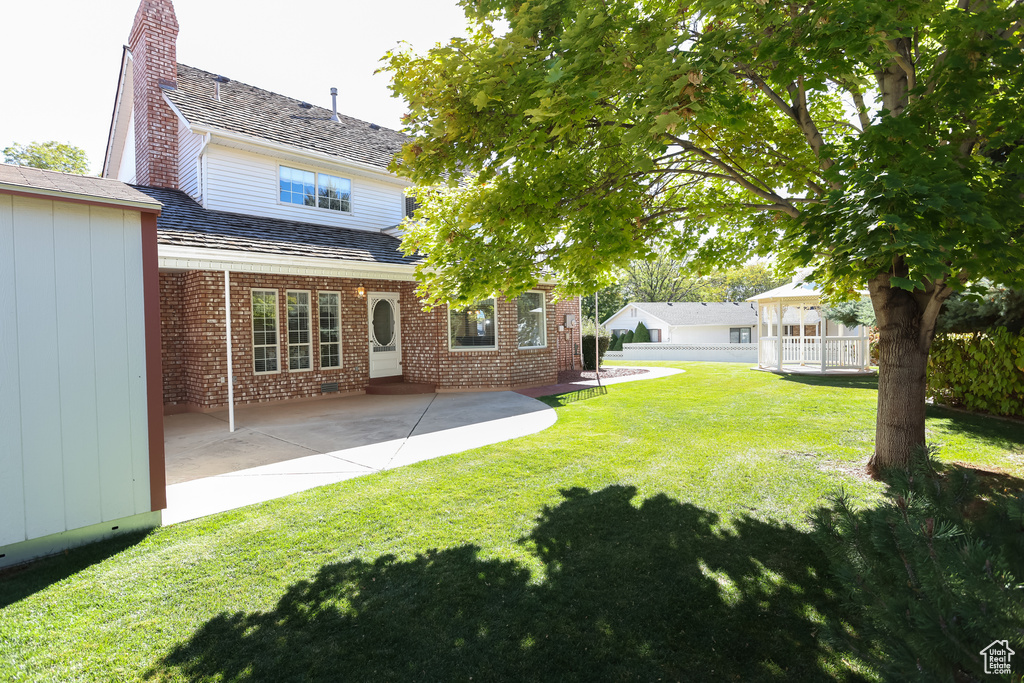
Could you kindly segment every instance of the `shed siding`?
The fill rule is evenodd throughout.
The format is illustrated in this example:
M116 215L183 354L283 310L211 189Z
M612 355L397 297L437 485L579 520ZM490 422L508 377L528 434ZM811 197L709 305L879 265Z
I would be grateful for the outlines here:
M332 226L376 231L398 224L403 218L404 194L400 186L348 172L336 167L320 166L284 161L214 145L209 145L206 152L206 209L299 221ZM352 184L352 214L279 202L278 168L280 164L305 170L324 172L351 179Z
M0 307L4 352L0 367L0 545L7 545L149 511L145 359L140 217L136 211L0 195L0 282L11 295Z
M179 118L178 125L178 160L179 188L197 201L202 203L201 188L198 169L199 155L203 142L204 137L191 132Z
M0 355L0 520L6 520L0 527L0 546L23 540L25 536L24 475L22 458L21 405L19 398L20 377L19 358L19 337L16 324L18 295L15 271L13 197L0 195L0 288L7 294L0 298L0 346L5 350Z

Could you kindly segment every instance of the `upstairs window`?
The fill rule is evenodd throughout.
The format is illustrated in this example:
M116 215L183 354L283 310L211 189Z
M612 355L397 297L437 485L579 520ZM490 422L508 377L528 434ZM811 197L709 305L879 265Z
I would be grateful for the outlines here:
M280 202L346 212L351 212L351 180L323 173L319 173L281 166L279 172Z

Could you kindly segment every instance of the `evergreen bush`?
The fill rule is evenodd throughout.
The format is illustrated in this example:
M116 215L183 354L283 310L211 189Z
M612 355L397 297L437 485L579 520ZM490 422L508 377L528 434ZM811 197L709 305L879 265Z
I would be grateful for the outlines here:
M597 366L594 362L594 351L595 345L593 333L586 333L582 335L582 342L583 362L585 370L595 370ZM598 343L599 358L602 359L609 348L610 341L610 337L600 335Z
M642 321L638 323L633 335L632 343L648 343L651 341L649 332Z
M631 329L622 336L622 341L620 345L625 344L632 343L634 339L634 333Z
M1024 417L1024 334L1015 334L1002 326L987 331L964 334L936 334L929 357L927 394L936 401L974 411L984 411L1003 416Z
M817 536L831 559L832 568L879 649L863 653L891 680L946 681L984 680L981 650L995 639L1008 639L1011 649L1024 653L1024 500L1018 480L1003 476L984 487L972 470L956 465L942 465L923 449L915 454L907 470L894 469L885 473L887 488L881 503L857 510L843 490L831 495L829 505L816 511L814 518ZM1018 483L1008 494L1005 479Z

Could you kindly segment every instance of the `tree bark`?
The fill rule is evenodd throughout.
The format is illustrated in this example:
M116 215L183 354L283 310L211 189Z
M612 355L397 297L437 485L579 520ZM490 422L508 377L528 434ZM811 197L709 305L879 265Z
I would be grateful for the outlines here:
M868 282L879 330L879 366L875 450L868 464L868 473L877 478L883 470L908 465L915 448L925 445L925 405L927 360L934 333L935 323L941 303L948 295L948 288L934 284L924 292L913 292L891 287L888 273L882 273Z

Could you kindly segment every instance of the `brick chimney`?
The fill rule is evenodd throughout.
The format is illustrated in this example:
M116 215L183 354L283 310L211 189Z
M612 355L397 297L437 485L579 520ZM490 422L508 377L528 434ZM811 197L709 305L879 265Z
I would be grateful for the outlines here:
M176 39L179 29L171 0L141 0L129 38L129 48L133 61L133 90L135 125L136 165L136 182L142 185L178 189L178 118L163 98L162 89L177 87Z

